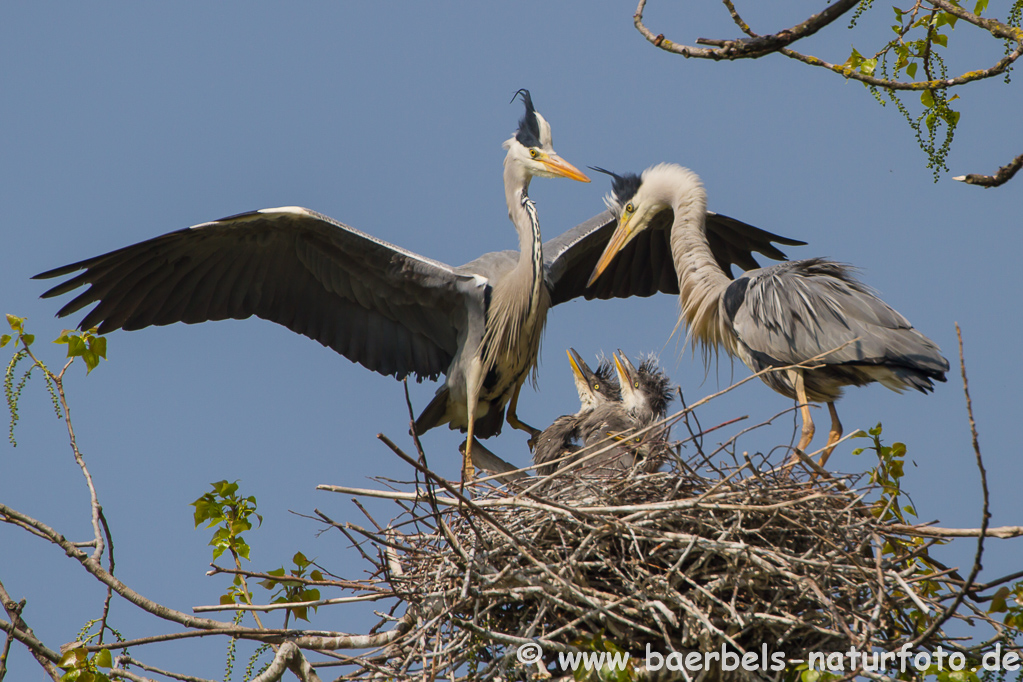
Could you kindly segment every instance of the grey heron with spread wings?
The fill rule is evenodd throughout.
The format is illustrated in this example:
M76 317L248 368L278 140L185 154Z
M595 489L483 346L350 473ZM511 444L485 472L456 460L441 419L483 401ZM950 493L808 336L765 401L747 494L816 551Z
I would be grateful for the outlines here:
M42 294L48 299L91 285L59 310L61 318L96 302L78 325L105 333L180 322L191 323L257 316L285 326L378 373L399 379L447 377L414 425L419 434L444 423L467 432L467 445L476 436L485 438L500 433L506 404L509 424L523 428L515 414L519 389L535 367L548 307L582 296L591 299L678 292L666 234L638 241L600 285L587 290L587 278L614 229L615 219L606 211L543 244L535 207L527 194L532 177L565 177L588 182L588 178L554 153L550 125L534 108L528 91L521 92L526 111L515 134L505 142L504 183L509 215L519 236L520 250L489 253L457 268L395 246L308 209L296 207L262 209L172 232L137 244L36 275L43 279L76 274ZM758 266L752 252L783 260L785 255L771 243L802 244L710 212L707 221L713 252L726 272L733 263L744 269ZM463 456L463 479L472 478L471 457ZM634 261L628 253L644 250Z
M912 387L922 392L933 391L933 381L944 381L949 365L937 345L910 325L909 321L881 300L874 292L853 277L851 266L820 258L792 261L749 271L734 281L721 267L713 251L706 211L706 193L697 174L676 164L658 164L641 174L621 176L599 169L613 176L613 189L608 201L619 223L589 280L597 286L618 253L646 232L669 230L680 299L680 318L688 327L689 338L708 352L722 346L728 354L739 357L753 372L799 364L804 366L760 375L772 389L799 402L803 424L797 449L804 452L815 432L808 402L826 402L832 421L828 440L819 464L824 465L843 432L834 404L845 387L878 382L898 392Z

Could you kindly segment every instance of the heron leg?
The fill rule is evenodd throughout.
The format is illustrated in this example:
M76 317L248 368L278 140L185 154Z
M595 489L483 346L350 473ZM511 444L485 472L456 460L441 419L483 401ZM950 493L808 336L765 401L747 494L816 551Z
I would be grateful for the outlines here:
M467 407L467 434L465 448L463 454L462 479L462 486L475 480L475 470L472 459L475 419L480 386L481 369L479 361L473 361L466 379Z
M827 446L823 452L819 463L823 467L833 451L837 441L841 439L843 432L843 428L838 416L837 411L833 402L829 402L828 407L832 422L829 434Z
M470 409L466 443L463 455L462 478L462 486L475 480L475 470L472 458L472 446L475 440L473 432L474 421L473 420L475 410Z
M520 383L514 387L510 401L507 409L506 418L507 423L515 429L524 431L530 434L530 438L528 444L531 451L535 448L536 440L541 431L519 420L517 416L517 402L522 384Z
M804 375L802 370L789 370L789 376L793 383L796 394L796 399L799 404L802 418L802 425L801 438L795 449L804 453L812 440L815 433L815 429L810 411L808 398L806 393ZM790 466L800 461L798 456L794 452L789 461Z

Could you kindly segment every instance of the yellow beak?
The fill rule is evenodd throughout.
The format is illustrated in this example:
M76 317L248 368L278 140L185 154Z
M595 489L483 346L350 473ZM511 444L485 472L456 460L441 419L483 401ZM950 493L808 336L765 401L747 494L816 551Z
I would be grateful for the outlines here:
M592 181L574 166L557 155L551 154L539 159L546 169L555 175L587 183Z
M607 268L614 259L618 252L631 240L634 235L630 225L632 221L628 218L620 218L618 227L613 234L595 267L587 283L587 287L592 286L597 279Z
M575 354L573 349L566 350L573 372L579 380L585 383L587 379L581 369L576 359Z

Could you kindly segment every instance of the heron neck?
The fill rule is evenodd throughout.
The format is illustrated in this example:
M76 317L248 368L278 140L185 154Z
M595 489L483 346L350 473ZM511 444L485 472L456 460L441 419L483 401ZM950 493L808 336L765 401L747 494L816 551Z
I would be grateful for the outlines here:
M542 281L542 240L535 205L527 196L531 177L519 163L510 163L506 160L504 171L504 181L509 217L516 229L519 239L519 259L515 269L529 273L511 279L522 282L526 276L530 283L531 301L537 299Z
M729 353L734 353L735 340L721 313L719 302L731 280L718 264L710 248L706 233L706 194L701 186L676 196L672 204L674 219L670 241L679 284L680 322L684 320L688 329L688 339L692 339L706 355L723 345Z
M488 316L487 329L482 343L484 367L488 370L500 362L523 365L523 371L533 369L535 378L535 362L550 300L543 279L542 241L535 206L527 194L530 177L517 163L506 161L504 174L506 197L509 215L519 235L520 253L516 265L494 285Z

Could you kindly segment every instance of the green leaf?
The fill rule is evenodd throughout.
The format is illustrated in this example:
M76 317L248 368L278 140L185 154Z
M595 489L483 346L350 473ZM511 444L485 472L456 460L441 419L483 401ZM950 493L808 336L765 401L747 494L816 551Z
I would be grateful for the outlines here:
M107 340L103 337L95 337L89 341L90 349L100 357L106 360Z
M1008 609L1006 598L1010 595L1010 591L1008 587L1003 586L992 596L990 606L988 610L989 613L999 613L1006 612Z
M58 667L65 669L76 667L78 660L76 654L77 649L72 649L65 652L58 663ZM7 315L9 319L11 316Z
M23 334L21 338L23 341L26 347L32 345L36 336L32 334Z
M913 62L906 67L906 71L910 78L915 78L915 74L917 70L917 63Z
M921 102L925 107L932 108L934 105L934 101L933 92L930 90L924 90L921 95Z
M98 356L91 350L86 349L82 353L82 357L87 367L87 373L90 372L98 366L99 362Z
M102 649L94 656L93 662L97 667L108 668L112 668L112 657L110 651L106 649Z
M228 605L236 603L233 595L229 594L225 594L220 597L219 601L220 605Z
M86 348L85 344L81 338L77 336L70 336L68 339L68 346L67 357L76 357L80 356L85 352Z
M854 47L850 55L847 59L844 65L853 68L858 68L865 58L861 55Z
M8 334L3 334L5 335L0 336L0 347L2 347L9 343L12 337Z
M943 47L947 48L948 38L945 34L935 33L932 39L933 42Z
M10 314L6 314L6 319L12 330L18 332L23 332L24 319Z
M974 14L981 15L983 11L987 9L988 4L988 0L978 0L975 6Z

